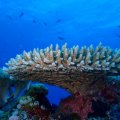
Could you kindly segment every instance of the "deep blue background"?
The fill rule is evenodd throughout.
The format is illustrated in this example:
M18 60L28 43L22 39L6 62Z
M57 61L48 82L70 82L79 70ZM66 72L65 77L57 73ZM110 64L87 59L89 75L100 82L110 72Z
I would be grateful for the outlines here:
M69 47L78 44L79 46L92 44L96 46L100 41L105 45L107 45L113 48L120 48L120 0L64 0L0 0L0 68L10 59L8 58L14 57L18 54L22 53L24 50L29 51L36 47L43 48L51 44L55 45L57 42L60 46L66 42L67 42ZM59 98L66 96L67 94L63 91L58 88L49 86L49 98L54 102L58 104ZM61 37L61 39L58 38Z

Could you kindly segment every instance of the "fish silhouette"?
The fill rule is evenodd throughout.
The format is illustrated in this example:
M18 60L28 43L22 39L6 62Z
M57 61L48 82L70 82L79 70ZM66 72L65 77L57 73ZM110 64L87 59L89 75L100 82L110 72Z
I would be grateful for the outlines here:
M32 22L35 23L36 23L36 20L34 18Z
M64 37L58 36L59 41L60 40L64 40Z
M57 18L56 23L60 23L62 20L63 19L58 19Z
M19 14L19 18L23 17L24 16L24 12L22 12Z

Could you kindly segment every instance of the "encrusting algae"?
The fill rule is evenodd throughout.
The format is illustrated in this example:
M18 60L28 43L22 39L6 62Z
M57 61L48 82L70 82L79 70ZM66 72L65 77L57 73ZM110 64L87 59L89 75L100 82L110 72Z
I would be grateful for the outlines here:
M95 49L92 45L88 47L84 46L80 48L79 47L78 45L71 48L67 48L67 44L66 43L62 46L61 50L58 45L56 45L56 49L53 49L53 46L48 47L44 49L35 49L32 51L28 52L24 51L22 55L17 55L16 58L12 58L5 64L9 67L3 69L6 71L6 72L16 79L21 80L29 80L36 81L44 83L46 83L54 85L59 86L68 90L69 92L74 93L78 91L82 94L94 94L99 91L99 89L103 88L105 84L106 76L110 74L114 75L119 74L120 74L120 49L111 50L113 49L104 46L100 43Z

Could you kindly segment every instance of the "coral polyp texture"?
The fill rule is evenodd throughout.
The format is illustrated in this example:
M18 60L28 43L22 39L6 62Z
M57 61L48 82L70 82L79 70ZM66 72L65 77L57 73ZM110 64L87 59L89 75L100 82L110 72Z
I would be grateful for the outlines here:
M95 48L91 45L88 47L84 46L80 48L79 47L78 45L71 48L67 48L67 44L66 43L60 48L57 44L55 49L54 50L52 45L44 49L38 49L38 48L28 52L24 51L22 55L17 55L16 58L12 58L6 64L8 67L4 70L13 77L20 80L33 80L51 84L59 86L64 88L71 92L74 92L79 90L86 91L85 89L88 89L88 84L90 88L91 84L93 88L100 88L101 86L104 82L99 81L101 80L105 81L103 80L107 73L108 74L119 74L120 72L120 49L118 49L112 50L112 49L108 47L104 47L101 43Z

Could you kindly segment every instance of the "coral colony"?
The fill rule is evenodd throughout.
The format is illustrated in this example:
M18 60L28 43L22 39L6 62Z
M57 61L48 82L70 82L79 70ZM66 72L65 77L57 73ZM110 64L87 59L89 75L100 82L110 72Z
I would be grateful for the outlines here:
M71 92L74 93L77 91L85 92L86 94L86 88L88 91L88 83L94 90L92 91L89 88L89 92L94 92L95 92L95 88L97 89L103 87L106 74L119 74L120 72L120 50L112 50L108 47L103 47L101 43L95 48L97 49L94 49L92 45L89 47L84 46L80 49L79 46L75 46L72 48L67 48L67 44L63 45L61 50L57 44L55 50L53 50L53 46L48 47L45 49L35 49L32 51L28 52L24 51L22 55L17 55L15 59L13 58L7 63L5 64L9 67L5 69L11 76L17 79L22 80L28 80L39 81L45 83L54 84L66 89Z
M92 45L88 47L84 46L80 48L78 45L71 48L67 48L66 42L61 49L57 44L55 50L52 45L44 49L38 49L38 48L28 52L24 51L22 55L17 55L16 58L12 58L6 63L7 67L2 69L16 81L28 81L30 80L50 84L66 89L72 95L65 99L60 102L59 106L52 106L49 102L46 97L48 91L46 92L47 89L43 86L39 85L31 86L25 95L19 99L17 105L14 106L14 113L11 107L9 114L9 120L23 120L21 119L36 120L77 120L96 119L102 116L104 119L108 119L112 118L111 108L115 105L119 104L120 100L120 80L109 80L108 78L112 79L114 75L115 76L120 75L120 49L111 50L113 49L104 46L100 43L95 49Z

